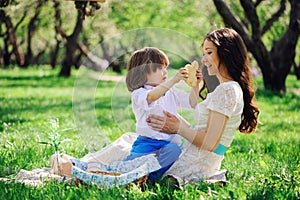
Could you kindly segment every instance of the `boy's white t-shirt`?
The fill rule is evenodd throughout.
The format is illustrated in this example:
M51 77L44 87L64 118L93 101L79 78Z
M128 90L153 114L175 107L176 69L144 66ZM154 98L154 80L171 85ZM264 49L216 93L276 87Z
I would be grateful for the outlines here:
M155 114L159 115L164 116L163 111L164 109L174 115L178 116L178 108L187 109L192 109L189 103L189 93L175 88L172 88L169 90L161 97L152 103L148 104L147 99L148 92L153 89L154 86L144 85L144 87L137 89L132 92L132 107L136 120L136 131L139 135L159 140L163 140L170 141L174 143L180 143L180 136L177 134L167 134L153 130L152 128L148 126L146 120L149 114Z

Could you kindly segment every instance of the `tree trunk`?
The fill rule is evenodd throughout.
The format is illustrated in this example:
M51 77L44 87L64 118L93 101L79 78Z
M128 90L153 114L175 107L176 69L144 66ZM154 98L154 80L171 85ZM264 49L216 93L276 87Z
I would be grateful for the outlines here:
M278 41L274 43L271 52L268 51L262 40L262 34L269 30L273 23L284 13L286 0L281 0L280 7L276 13L268 20L267 19L264 27L260 27L260 22L256 12L256 8L260 2L256 3L248 0L240 0L242 6L246 17L246 20L250 22L251 28L247 27L235 17L223 0L213 0L216 7L219 13L222 17L226 26L232 27L234 29L241 35L248 49L256 60L262 72L265 88L267 88L276 91L285 91L285 81L287 76L291 69L295 56L295 50L299 34L299 30L300 0L290 0L291 7L290 24L286 31Z
M57 38L56 43L57 41L55 48L51 51L50 56L50 64L53 69L56 67L59 50L60 42Z
M297 78L297 80L300 80L300 65L297 66L295 62L294 66L295 74Z
M279 40L275 42L270 52L272 61L277 69L273 71L272 81L268 88L277 91L286 91L285 82L286 78L292 67L295 62L296 48L300 32L300 0L290 0L291 7L290 20L289 25L286 31Z
M75 38L68 37L67 39L66 50L65 57L63 61L62 62L62 66L61 70L59 74L59 76L63 76L67 77L71 76L71 68L73 64L74 66L75 60L75 53L77 49L76 40L73 39Z
M3 62L4 66L7 66L11 64L10 60L11 58L11 53L9 51L9 36L10 35L6 34L4 36L4 42L3 57Z
M18 25L15 28L13 25L10 17L7 15L6 14L4 10L0 10L0 21L5 23L6 29L6 42L7 40L6 46L4 49L4 63L6 64L10 64L10 57L12 53L15 55L17 62L18 65L20 66L24 64L24 56L20 49L18 44L17 42L17 38L15 32L16 28ZM8 44L12 45L12 52L13 53L9 52ZM20 24L21 21L23 21L25 15L25 13L23 17L18 24Z
M62 63L62 68L59 74L59 76L63 76L67 77L71 75L71 67L76 64L75 63L76 59L75 54L77 49L77 40L79 35L82 30L83 20L81 13L78 10L76 25L73 32L70 36L67 36L62 30L60 26L59 30L60 32L63 37L66 38L66 52L65 57Z
M105 45L107 45L104 41L103 43L104 39L102 35L101 36L100 44L103 54L103 58L109 61L109 67L111 67L114 72L121 73L122 71L122 65L125 66L126 66L124 59L125 55L120 56L117 60L114 56L109 55L107 48L109 48ZM119 44L121 49L123 50L127 47L125 47L121 44ZM117 51L119 50L113 49L113 51ZM111 48L116 48L114 47L108 47ZM129 51L124 51L127 52Z
M51 50L50 57L50 64L53 69L56 67L58 55L60 47L61 40L59 39L58 35L60 35L59 28L62 24L61 14L60 7L60 1L56 0L53 0L55 12L55 27L56 37L55 35L56 40L56 44L53 50Z
M25 61L23 65L23 67L27 67L31 64L32 64L33 57L32 48L32 38L36 30L36 24L38 20L38 17L41 11L41 9L44 3L45 3L44 0L39 0L35 9L35 13L33 17L31 19L28 26L27 45L27 52L25 56Z

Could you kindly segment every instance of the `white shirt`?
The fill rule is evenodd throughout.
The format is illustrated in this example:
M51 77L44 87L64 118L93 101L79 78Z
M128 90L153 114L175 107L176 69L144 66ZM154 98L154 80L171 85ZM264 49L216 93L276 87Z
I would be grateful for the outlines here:
M146 120L149 114L155 114L160 115L164 117L163 110L165 110L177 116L178 116L177 110L180 108L188 109L192 109L189 103L189 93L175 88L172 88L168 91L161 97L152 103L148 104L147 99L148 92L153 89L154 86L144 85L144 87L137 89L132 92L132 108L135 115L136 121L136 131L139 135L152 138L154 139L170 141L176 143L180 143L180 136L177 134L166 134L161 132L155 131L147 124Z
M200 129L205 129L207 124L209 114L209 110L212 110L228 116L228 119L224 131L219 142L225 146L229 147L232 141L234 136L234 132L236 131L239 126L241 122L241 117L243 110L244 105L242 89L238 83L234 81L229 82L221 83L213 92L208 94L207 98L196 106L194 116L196 124L197 123L196 127Z

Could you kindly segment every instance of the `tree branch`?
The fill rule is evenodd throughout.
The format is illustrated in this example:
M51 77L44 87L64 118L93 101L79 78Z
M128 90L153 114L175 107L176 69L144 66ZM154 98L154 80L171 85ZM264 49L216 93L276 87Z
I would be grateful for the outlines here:
M254 4L255 8L256 7L264 0L257 0Z
M229 26L237 31L241 36L244 40L247 45L248 46L252 46L253 44L251 37L249 35L248 29L241 23L238 20L232 13L226 4L223 0L213 0L214 3L220 15L221 15L226 26Z
M80 12L81 11L77 11L77 21L73 32L70 37L74 37L78 38L77 37L80 33L82 29L83 23L83 17Z
M60 34L64 39L67 39L68 37L65 31L61 29L63 28L60 26L55 26L56 32Z
M17 30L19 26L23 21L27 15L27 11L26 9L22 17L19 21L20 22L17 22L14 28L14 30Z
M60 2L56 0L54 0L55 16L55 29L56 33L60 35L65 39L67 39L67 37L68 37L66 33L62 28L61 12L60 9Z
M254 36L254 38L260 38L260 24L258 16L256 12L256 10L255 6L253 2L248 0L240 0L240 2L244 10L244 14L245 13L248 20L250 21L252 29L252 36Z
M266 22L263 28L262 29L261 33L262 35L266 32L268 31L275 21L278 21L279 17L284 13L286 6L285 7L286 1L287 0L281 0L280 5L280 7L276 13L274 13L274 15L268 20Z
M52 1L54 2L55 14L55 26L61 26L62 22L60 8L60 2L56 0Z
M28 39L30 39L34 33L36 29L37 25L36 27L36 23L38 20L39 14L40 16L41 9L44 3L44 1L40 1L42 0L38 1L38 2L35 9L35 13L34 15L30 20L28 27Z

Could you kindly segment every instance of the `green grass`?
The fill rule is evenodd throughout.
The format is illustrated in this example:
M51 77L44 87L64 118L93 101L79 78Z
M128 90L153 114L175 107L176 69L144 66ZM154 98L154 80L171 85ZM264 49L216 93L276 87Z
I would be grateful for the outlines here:
M133 116L128 109L129 103L128 94L121 83L89 79L85 82L78 75L80 71L74 71L73 76L69 78L57 77L58 69L53 70L45 66L23 70L17 68L5 69L0 69L0 177L9 177L17 173L22 169L30 170L42 167L49 167L49 156L54 153L52 146L39 144L38 142L47 140L49 131L49 120L59 118L61 129L72 128L60 134L62 138L71 140L60 145L63 151L70 155L80 158L90 151L99 149L117 138L126 131L134 131ZM229 182L226 186L203 183L187 185L183 190L175 190L168 186L166 182L162 181L153 188L142 192L135 186L128 188L122 187L107 189L94 186L82 186L78 187L71 184L51 182L39 187L32 187L17 183L6 184L0 181L0 199L199 199L201 195L206 199L300 199L300 193L300 114L300 97L290 91L285 95L276 95L271 92L262 89L262 80L258 79L257 102L261 109L259 130L255 133L246 135L236 132L232 145L226 153L221 167L228 170L227 178ZM287 86L291 88L300 88L300 83L295 80L294 76L288 76Z

